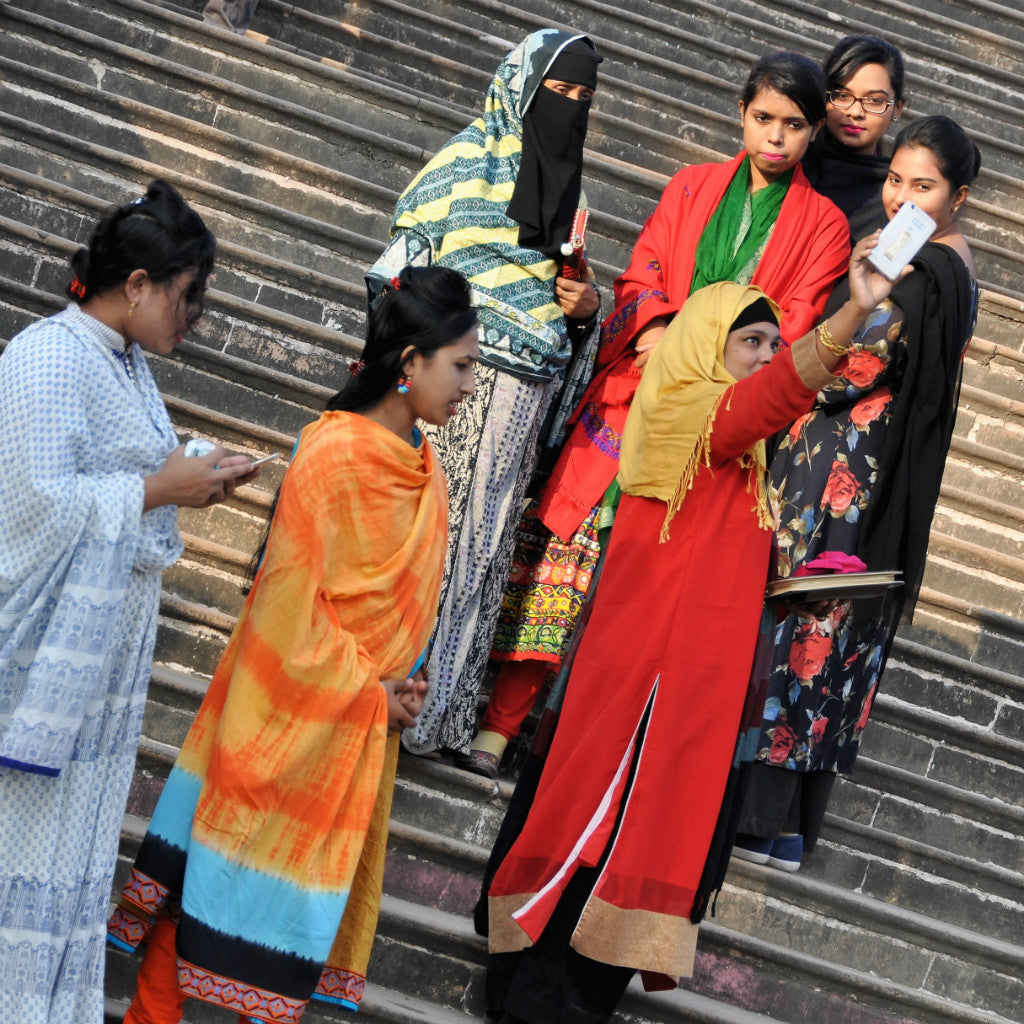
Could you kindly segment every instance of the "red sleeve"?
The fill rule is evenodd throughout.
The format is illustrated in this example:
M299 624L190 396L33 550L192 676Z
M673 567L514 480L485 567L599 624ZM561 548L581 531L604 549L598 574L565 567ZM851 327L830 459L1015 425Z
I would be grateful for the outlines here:
M717 465L736 457L757 441L771 436L811 409L817 393L802 382L796 371L791 350L787 349L774 357L770 364L726 390L718 407L711 438L712 464Z

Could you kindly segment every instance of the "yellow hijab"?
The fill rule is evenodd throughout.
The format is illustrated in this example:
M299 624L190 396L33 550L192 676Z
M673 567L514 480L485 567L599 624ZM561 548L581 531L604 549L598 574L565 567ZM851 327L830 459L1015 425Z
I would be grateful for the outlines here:
M701 464L710 468L710 441L715 415L726 389L737 381L724 366L724 348L731 326L746 307L767 295L756 287L720 281L693 293L662 335L648 361L631 406L623 432L618 478L623 493L666 501L668 506L660 537L662 542L668 539L669 524L683 502ZM748 473L748 491L753 492L760 526L770 529L773 525L765 488L766 458L764 440L758 440L736 460ZM780 315L779 307L768 298L776 317Z

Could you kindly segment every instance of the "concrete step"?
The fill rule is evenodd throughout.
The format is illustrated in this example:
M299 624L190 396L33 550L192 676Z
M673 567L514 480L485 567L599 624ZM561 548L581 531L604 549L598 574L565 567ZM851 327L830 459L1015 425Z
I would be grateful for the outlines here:
M995 261L992 265L992 278L1005 287L1009 286L1016 281L1014 268L1019 261L1016 256L1006 251L1004 243L1013 241L1016 237L1015 228L1011 225L1004 230L997 226L993 229L994 235L992 239L983 237L978 239L979 255L983 262L990 256ZM640 219L648 212L660 188L660 183L652 192L646 205L642 209L630 206L634 193L633 189L624 194L620 193L617 201L627 203L627 207L633 214L632 220ZM663 176L672 173L680 163L691 162L695 159L707 159L709 154L695 154L691 153L686 155L684 159L675 159L670 166L660 169ZM717 148L717 153L731 152L735 145L735 141L730 138ZM364 48L370 45L370 37L363 29L359 34L360 47ZM289 15L290 21L300 20L305 16L303 12L291 11ZM697 110L705 123L710 115L705 105ZM631 116L627 119L631 130L635 135L636 129L636 116ZM594 204L597 211L612 208L607 204L599 201ZM384 69L394 68L393 54L389 54L388 61L385 62ZM624 154L605 154L615 160L622 161ZM998 218L1002 215L993 207L988 213ZM1005 267L999 266L1000 261L1010 260L1010 264ZM608 132L609 137L619 137L621 132ZM336 25L338 21L328 19L326 23L330 26ZM396 9L408 13L408 9L398 5ZM453 68L446 65L446 72L455 73ZM280 133L280 128L271 128L270 132ZM595 127L594 138L599 139L599 134ZM730 112L728 123L732 125L733 119ZM632 240L627 237L624 241L627 246ZM650 97L646 97L647 106L650 107ZM432 66L438 64L437 60L432 60ZM655 152L664 147L653 147ZM165 14L164 18L171 18L170 14ZM189 31L199 31L195 28L190 28ZM481 87L486 84L486 75ZM730 98L729 105L731 111L732 101ZM984 198L979 192L979 200ZM706 134L706 122L703 128ZM493 38L487 41L494 43ZM121 0L123 4L129 0ZM350 28L342 30L350 32ZM609 95L614 95L614 89ZM432 26L434 21L428 22ZM458 67L465 67L464 63ZM625 154L631 158L632 154ZM601 177L600 170L597 177ZM317 28L321 27L318 21ZM981 212L981 204L978 211ZM616 260L618 264L622 260ZM478 87L474 86L474 90Z
M1005 368L1017 365L1019 355L1024 349L1024 336L1018 326L1024 317L1024 299L983 291L979 303L979 316L976 332L976 339L972 346L974 350L972 358L983 359ZM978 345L978 338L985 339L986 348L983 356Z
M925 584L933 589L980 603L982 599L992 610L1017 617L1024 613L1024 599L1020 587L1024 564L1019 557L999 555L985 547L945 534L932 531L924 579Z
M799 16L818 20L839 35L855 32L865 19L877 26L878 32L902 34L908 41L907 46L914 47L918 41L929 44L938 60L956 54L958 67L967 67L969 62L994 77L999 70L1012 76L1019 76L1019 64L1014 58L1024 52L1024 19L1019 8L1003 3L984 0L966 5L950 0L941 0L924 8L916 8L902 0L883 0L879 3L865 3L855 0L845 5L842 12L823 18L821 9L805 0L782 0L775 6L781 11L791 11Z
M1024 356L1014 350L994 344L977 335L969 345L963 364L963 376L958 415L961 421L957 429L962 433L969 433L975 441L991 444L993 434L998 434L1003 444L1009 435L1014 450L1024 453Z
M972 725L957 717L940 713L919 704L887 695L883 690L876 701L863 746L864 753L894 767L904 769L918 777L935 779L960 786L970 795L986 795L1024 811L1024 742L1019 733L1013 736L997 733L989 726ZM1019 702L1003 704L1001 711L1015 732L1024 706Z
M981 1004L999 1004L1002 991L1013 996L1020 981L1006 974L1018 968L1020 949L962 929L940 931L924 916L901 913L865 896L837 894L843 905L837 909L834 887L808 878L781 876L741 863L734 870L737 882L727 884L716 920L704 926L693 989L650 997L632 989L615 1021L755 1021L768 1018L743 1015L743 1006L768 1007L776 1020L803 1021L810 1007L829 1012L828 1020L882 1021L898 1006L908 1020L990 1022L1014 1019ZM370 971L371 985L395 986L400 977L401 998L428 996L432 1005L479 1014L484 948L465 915L395 896L392 890L393 864L389 861L384 901ZM901 967L878 971L865 952L859 932L869 926L899 945ZM131 989L134 963L112 950L108 962L108 991L124 1002ZM790 925L808 938L806 951L780 947L780 919L795 918ZM955 986L971 978L973 1005L961 1004L954 994ZM206 1007L195 1006L188 1021L214 1020ZM742 933L727 926L723 905L728 901L733 919L744 927ZM709 996L737 1004L742 1012L711 1006ZM749 933L755 916L773 918L762 922L761 936ZM937 995L924 981L928 973L943 992ZM830 958L822 961L814 952L829 948ZM847 1018L853 1000L860 1015ZM858 967L845 962L859 957L866 962ZM141 820L128 826L140 836Z
M222 379L239 393L253 386L281 399L280 408L260 410L270 424L279 419L278 428L292 434L309 419L309 410L321 411L324 401L348 380L348 366L363 342L330 326L323 326L267 304L281 301L272 289L256 289L256 295L228 293L217 287L222 283L230 287L235 281L217 276L208 297L208 312L184 349L191 367L182 373L204 372ZM31 265L36 280L49 290L30 301L21 280L10 279L9 313L1 326L8 337L37 317L60 309L66 301L61 295L68 279L67 261L76 246L51 234L31 240L27 227L18 238L13 230L11 251L24 265ZM233 255L258 274L260 259L251 259L236 247ZM0 225L13 223L3 216L3 193L0 189ZM363 287L359 299L365 304Z
M941 850L924 841L854 822L830 812L815 852L806 856L800 874L885 902L918 910L926 909L930 916L960 927L980 930L991 937L1014 943L1020 943L1023 873L1000 864L980 861L977 857Z
M808 878L736 861L719 902L716 927L730 927L745 938L751 934L769 944L782 943L798 961L824 955L834 973L848 972L865 982L855 998L870 1007L877 995L870 991L872 982L885 992L877 1008L923 1021L1013 1019L1020 1001L1020 966L1023 950L1019 945L992 939L978 931L938 923L926 913L915 913ZM835 1019L826 1013L821 1019Z
M261 55L260 93L246 83L245 65L240 61L215 64L219 76L237 75L241 81L227 81L220 90L214 78L207 91L215 101L214 113L206 113L204 123L234 130L252 145L269 143L289 153L289 131L298 132L293 142L314 156L326 145L328 165L348 166L349 138L356 127L360 146L384 153L390 167L386 175L375 174L365 189L391 187L390 200L379 204L387 217L397 194L426 158L452 133L476 115L476 110L457 112L435 134L426 148L406 143L411 115L419 116L423 103L442 109L426 97L411 96L383 82L347 73L338 81L331 68L286 54L277 55L289 65L298 64L307 76L297 81L293 70L274 76L277 51L272 51L264 63ZM140 20L154 17L168 35L157 42L149 38L134 40L138 45L161 51L161 63L151 71L148 67L154 60L149 53L139 53L136 59L139 65L125 87L131 100L148 91L135 89L135 74L151 75L154 107L163 110L167 101L161 99L182 76L211 80L208 69L215 58L197 61L197 55L206 56L202 46L189 45L192 34L197 40L224 37L188 19L153 10L149 4L137 5ZM89 21L76 16L76 24L101 34L87 40L100 56L91 58L91 65L116 60L135 52L130 46L115 46L101 36L111 16L96 10ZM318 108L336 111L338 87L357 89L356 105L366 108L358 125L350 129L343 121L334 126ZM615 246L626 246L626 256L633 240L629 226L600 212L610 204L597 201L594 225L595 242L604 231L620 236ZM613 179L623 176L623 167L614 164L605 168L605 183L597 186L598 194L609 188L621 192L618 205L631 202L636 175L631 171L625 174L628 184L615 185ZM664 180L652 179L651 200L655 198ZM406 111L397 113L391 104L400 96ZM359 91L369 89L375 105L368 105ZM112 74L111 90L118 96L118 75ZM81 30L74 32L73 44L80 49ZM49 34L42 25L36 31L46 39ZM73 14L75 6L64 0L64 6ZM624 261L617 254L613 262L616 267ZM183 63L178 64L164 59L165 54ZM191 101L187 95L181 105L187 107ZM62 5L55 0L47 8Z
M901 630L901 637L940 652L964 658L973 664L1017 676L1024 661L1024 624L1019 618L990 610L962 596L945 594L930 588L923 588L912 625Z
M110 101L105 94L57 75L36 71L32 82L4 89L5 127L12 137L24 143L30 138L43 148L64 145L62 135L52 130L38 131L40 125L61 124L60 112L67 116L68 105L74 104L76 118L88 124L92 160L108 155L107 160L116 167L133 160L176 169L180 173L203 181L219 180L240 195L285 209L326 225L342 225L347 233L336 237L348 257L364 260L380 247L368 240L386 238L388 215L381 207L396 197L394 192L371 190L365 183L327 167L260 145L248 143L227 132L194 124L186 118L128 100ZM25 66L8 61L6 67L25 75Z
M912 629L898 632L886 672L883 692L890 697L927 708L939 709L971 725L1010 739L1020 739L1024 734L1017 721L1017 709L1024 700L1024 679L1020 674L973 661L966 656L954 654L915 642Z
M971 794L955 785L927 779L918 774L872 759L871 748L866 745L852 776L838 778L830 808L831 813L848 821L899 836L985 864L995 864L1018 875L1024 872L1024 833L1020 808L999 799Z
M942 490L932 530L949 535L954 535L987 546L994 552L1007 557L1020 558L1023 547L1020 526L1015 520L1018 513L1015 507L948 486Z

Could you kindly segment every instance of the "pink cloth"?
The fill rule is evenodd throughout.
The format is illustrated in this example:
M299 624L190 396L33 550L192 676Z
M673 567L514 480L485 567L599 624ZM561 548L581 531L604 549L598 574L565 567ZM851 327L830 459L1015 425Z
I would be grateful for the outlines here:
M824 551L814 559L803 564L793 573L794 577L840 573L862 572L867 569L866 563L856 556L837 551Z

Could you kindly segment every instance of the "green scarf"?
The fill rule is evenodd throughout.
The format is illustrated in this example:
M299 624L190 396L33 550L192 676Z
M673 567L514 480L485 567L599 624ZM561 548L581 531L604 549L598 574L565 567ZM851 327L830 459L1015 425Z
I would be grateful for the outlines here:
M695 271L690 293L715 282L737 280L741 272L763 244L773 227L792 178L792 168L774 182L753 194L749 194L750 162L747 156L739 166L723 197L702 233L697 247Z

